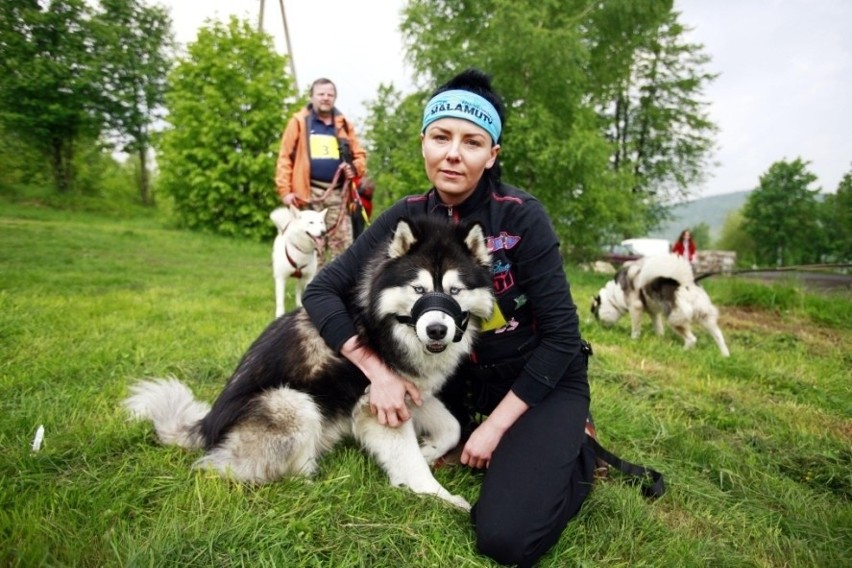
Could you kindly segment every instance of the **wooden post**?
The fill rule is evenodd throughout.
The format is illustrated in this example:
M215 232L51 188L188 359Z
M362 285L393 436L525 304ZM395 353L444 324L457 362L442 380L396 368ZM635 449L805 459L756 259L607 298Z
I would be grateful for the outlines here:
M284 0L279 0L279 2L283 23L283 27L287 48L287 52L289 57L291 72L295 88L298 94L299 88L296 73L294 57L289 34L284 4Z

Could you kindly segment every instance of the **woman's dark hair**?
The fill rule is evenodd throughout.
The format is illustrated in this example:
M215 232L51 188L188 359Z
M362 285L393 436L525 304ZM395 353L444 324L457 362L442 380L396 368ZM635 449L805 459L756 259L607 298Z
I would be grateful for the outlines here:
M432 93L431 98L443 92L451 90L465 90L476 94L482 97L492 104L497 112L502 124L505 130L505 108L502 99L491 86L491 77L480 69L470 68L461 72L439 87ZM499 154L493 166L485 172L484 177L495 183L500 181L501 173L500 159ZM502 132L497 142L501 144L503 136Z

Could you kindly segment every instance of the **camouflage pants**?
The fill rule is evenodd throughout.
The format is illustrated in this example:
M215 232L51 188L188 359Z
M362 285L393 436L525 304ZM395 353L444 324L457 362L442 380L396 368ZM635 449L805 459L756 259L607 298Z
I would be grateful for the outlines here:
M343 190L339 189L332 190L324 200L320 202L327 190L329 184L311 180L312 201L309 206L312 210L321 211L327 208L326 220L329 231L327 241L326 253L318 258L320 266L338 256L350 246L353 241L351 221L349 213L344 207Z

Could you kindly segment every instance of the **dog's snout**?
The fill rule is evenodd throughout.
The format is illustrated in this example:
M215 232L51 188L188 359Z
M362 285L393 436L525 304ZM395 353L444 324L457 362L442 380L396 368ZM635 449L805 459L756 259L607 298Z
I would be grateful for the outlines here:
M436 322L437 323L432 323L427 326L426 329L427 336L432 340L443 340L447 335L448 328L445 324Z

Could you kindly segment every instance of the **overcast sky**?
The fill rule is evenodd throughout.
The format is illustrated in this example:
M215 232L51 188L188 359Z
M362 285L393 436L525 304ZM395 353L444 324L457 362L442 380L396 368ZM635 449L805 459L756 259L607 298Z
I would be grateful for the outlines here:
M674 0L682 22L693 28L692 41L703 44L712 59L707 70L721 74L705 92L711 118L720 128L711 179L694 193L696 197L753 189L774 161L799 158L810 161L810 170L819 177L815 186L834 193L842 176L852 168L852 0ZM291 0L284 2L298 83L303 88L320 75L333 79L339 88L337 106L358 124L366 115L364 102L374 98L380 83L392 83L403 92L411 88L410 69L405 67L398 27L404 0L378 0L369 3L346 0ZM193 42L198 28L207 19L226 19L232 14L257 22L261 0L150 0L170 8L178 42ZM278 0L265 0L264 29L275 37L278 51L287 52Z

